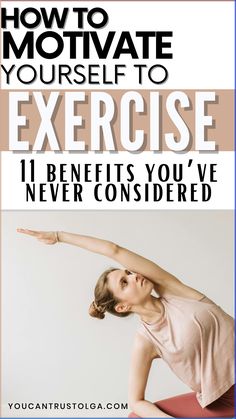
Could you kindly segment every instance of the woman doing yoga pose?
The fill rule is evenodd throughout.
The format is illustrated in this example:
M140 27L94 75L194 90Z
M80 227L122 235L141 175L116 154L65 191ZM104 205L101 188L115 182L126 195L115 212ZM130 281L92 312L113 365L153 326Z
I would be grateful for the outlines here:
M107 256L125 267L124 269L115 268L105 271L99 278L95 288L95 298L89 310L91 316L103 319L106 312L123 317L135 312L140 318L140 324L135 338L131 361L129 384L129 402L133 412L130 417L233 417L234 413L233 401L234 397L234 320L217 305L200 292L188 286L153 262L120 246L109 241L103 240L97 238L64 232L47 232L18 229L18 232L32 236L46 244L64 243L74 245L92 252ZM192 392L174 397L154 403L145 400L145 390L152 361L157 358L162 358L182 381L191 388Z

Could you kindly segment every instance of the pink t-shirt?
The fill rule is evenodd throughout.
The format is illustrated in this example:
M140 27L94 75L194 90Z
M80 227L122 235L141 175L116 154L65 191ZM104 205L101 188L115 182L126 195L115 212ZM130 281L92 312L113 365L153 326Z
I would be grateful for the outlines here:
M217 399L229 389L234 383L234 321L232 317L227 314L217 305L205 296L200 300L165 295L165 297L160 297L164 310L162 316L157 322L150 324L142 321L138 332L146 336L154 345L161 358L165 361L176 375L195 392L199 403L203 408Z

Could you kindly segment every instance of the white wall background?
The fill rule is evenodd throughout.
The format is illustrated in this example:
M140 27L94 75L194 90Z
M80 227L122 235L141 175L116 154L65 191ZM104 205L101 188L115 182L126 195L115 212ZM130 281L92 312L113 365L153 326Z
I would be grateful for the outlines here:
M15 233L17 227L50 230L62 230L97 236L116 242L155 261L189 285L198 289L219 304L229 313L233 312L233 211L146 211L28 212L2 212L2 389L3 417L78 416L127 417L127 410L79 411L10 411L6 403L15 402L106 402L127 402L127 380L130 352L138 320L134 317L120 319L109 315L102 321L88 317L87 310L93 298L93 288L99 274L114 263L107 258L67 245L46 246L29 237ZM153 401L190 390L173 375L160 359L153 364L146 396Z

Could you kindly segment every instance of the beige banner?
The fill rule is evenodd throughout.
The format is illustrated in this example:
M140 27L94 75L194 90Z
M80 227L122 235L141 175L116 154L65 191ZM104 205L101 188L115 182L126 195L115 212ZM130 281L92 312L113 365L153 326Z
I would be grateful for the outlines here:
M213 125L205 129L205 138L210 141L213 140L217 143L217 151L234 151L234 95L233 90L218 90L214 92L216 98L215 102L208 102L205 108L205 114L213 117ZM19 103L19 115L24 115L27 119L27 125L19 128L18 139L28 141L32 150L41 121L41 117L32 91L28 91L30 101ZM143 147L140 151L146 150L150 150L150 90L139 90L138 93L142 96L145 106L145 113L139 113L135 112L134 106L131 105L131 138L133 138L135 130L143 130L145 134L145 139ZM75 115L81 115L83 122L82 126L75 128L75 137L85 142L86 146L86 150L91 150L91 91L85 91L85 101L76 103L75 108ZM165 133L173 133L178 141L180 136L180 133L168 114L166 108L166 102L168 95L173 91L169 90L159 90L160 100L160 110L159 114L160 122L159 136L160 140L160 145L158 151L164 151L168 150L165 140ZM65 150L65 94L68 92L60 91L57 103L52 120L55 133L61 150ZM11 111L9 108L9 91L1 91L0 103L1 111L0 119L1 129L1 150L9 150L9 124L11 124ZM178 107L178 111L191 133L189 145L185 151L195 150L195 90L184 90L183 93L187 94L190 104L189 110ZM120 136L121 115L120 110L120 104L122 96L128 91L124 90L108 90L105 92L112 96L116 109L111 125L115 146L115 150L125 150L121 143ZM42 91L45 103L47 103L51 91ZM44 150L51 150L46 137L44 144ZM100 150L107 150L102 140ZM77 92L73 89L73 93Z

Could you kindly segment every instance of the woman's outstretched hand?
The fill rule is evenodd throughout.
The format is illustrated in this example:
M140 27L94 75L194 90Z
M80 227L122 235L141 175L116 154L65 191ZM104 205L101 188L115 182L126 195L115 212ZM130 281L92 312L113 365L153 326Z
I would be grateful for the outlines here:
M59 241L58 234L59 233L51 231L45 232L47 231L37 231L25 229L18 228L17 231L17 232L25 234L31 236L44 243L50 245L55 244Z

